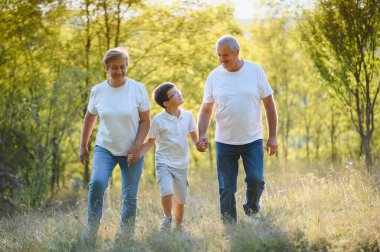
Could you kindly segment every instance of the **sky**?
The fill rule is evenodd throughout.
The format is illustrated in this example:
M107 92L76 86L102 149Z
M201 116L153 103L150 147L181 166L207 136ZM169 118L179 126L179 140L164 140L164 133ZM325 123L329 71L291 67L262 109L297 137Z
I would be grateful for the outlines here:
M267 1L255 0L206 0L206 2L229 3L235 8L234 15L236 18L241 19L251 20L255 18L258 19L265 17L265 12L266 14L265 8L262 3ZM280 5L287 6L295 7L298 5L304 7L311 7L316 0L278 0L273 2L279 2Z
M217 5L223 3L227 3L231 4L234 8L234 14L235 18L240 19L247 20L260 19L265 17L266 13L265 8L262 4L263 0L196 0L193 2L198 2L205 3L213 5ZM286 5L294 7L298 5L302 7L306 7L307 8L312 6L315 0L275 0L282 5ZM179 0L153 0L153 2L160 2L170 4Z

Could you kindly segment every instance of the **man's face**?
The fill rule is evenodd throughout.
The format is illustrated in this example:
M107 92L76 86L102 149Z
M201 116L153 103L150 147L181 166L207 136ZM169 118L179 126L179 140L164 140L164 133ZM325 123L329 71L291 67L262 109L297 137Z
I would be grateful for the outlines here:
M239 57L238 59L239 54L239 50L235 50L234 53L231 48L227 45L222 45L217 51L217 53L219 61L226 70L231 71L236 71L239 67Z

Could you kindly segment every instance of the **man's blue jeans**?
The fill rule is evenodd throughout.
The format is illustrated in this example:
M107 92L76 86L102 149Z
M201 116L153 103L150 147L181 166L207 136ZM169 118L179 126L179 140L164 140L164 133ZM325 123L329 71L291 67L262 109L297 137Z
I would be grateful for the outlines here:
M127 168L127 158L124 156L114 156L106 149L99 146L95 146L93 158L92 171L92 175L89 183L88 198L88 231L95 233L97 232L102 214L104 193L107 188L109 179L117 163L119 164L121 172L122 186L122 192L121 229L129 227L134 228L134 224L137 211L137 197L140 178L142 173L143 157L135 164Z
M244 210L247 215L251 215L257 213L260 208L259 201L265 185L263 173L263 158L264 152L262 139L260 139L250 143L242 145L232 145L216 142L217 168L219 185L220 203L221 216L223 221L230 219L237 221L235 194L237 190L238 164L239 157L242 157L244 169L246 174L245 180L246 184L246 197L243 206Z

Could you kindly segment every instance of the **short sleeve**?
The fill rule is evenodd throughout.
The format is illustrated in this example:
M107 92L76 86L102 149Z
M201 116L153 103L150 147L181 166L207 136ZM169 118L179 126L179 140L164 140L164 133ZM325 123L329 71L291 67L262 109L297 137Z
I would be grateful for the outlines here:
M258 79L260 98L262 99L269 96L273 94L273 91L268 81L265 73L261 66L259 66L258 71Z
M97 109L96 108L95 102L96 92L96 87L93 87L91 90L89 101L88 107L87 108L88 112L94 115L97 115L98 113Z
M188 130L189 132L193 132L196 131L196 124L195 119L192 113L190 112L189 128Z
M153 118L151 126L149 132L148 137L151 138L158 138L159 134L159 124L156 118Z
M203 102L204 103L213 103L214 101L212 90L212 83L210 75L209 75L207 79L204 91Z
M140 90L140 97L139 106L138 108L139 112L144 112L150 109L150 105L149 98L146 91L145 86L142 85L142 88Z

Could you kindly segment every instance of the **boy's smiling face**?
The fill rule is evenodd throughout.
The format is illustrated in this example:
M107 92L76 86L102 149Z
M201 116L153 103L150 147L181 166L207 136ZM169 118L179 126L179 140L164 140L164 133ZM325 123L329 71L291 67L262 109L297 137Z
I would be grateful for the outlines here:
M179 90L175 87L173 87L173 88L167 91L167 94L168 100L164 102L165 107L178 107L182 104L184 103L184 99L183 99L181 91Z

